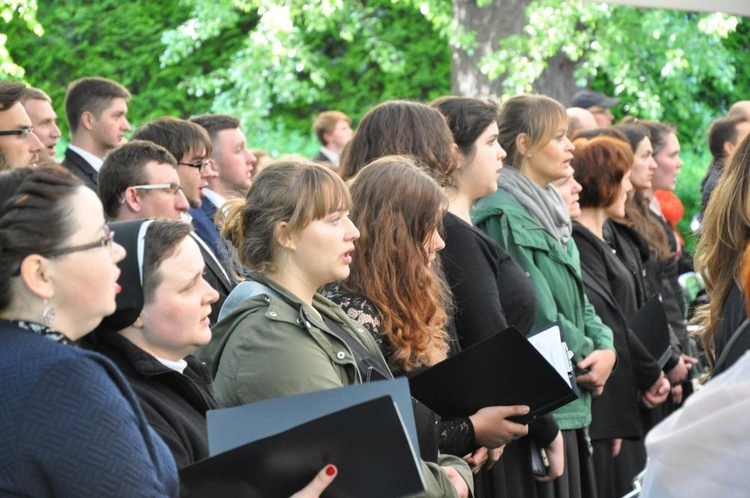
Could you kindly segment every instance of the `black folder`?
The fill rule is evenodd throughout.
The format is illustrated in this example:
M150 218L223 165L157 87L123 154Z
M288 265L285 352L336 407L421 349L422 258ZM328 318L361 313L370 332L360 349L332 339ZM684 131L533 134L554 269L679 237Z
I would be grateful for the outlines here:
M671 356L671 347L668 320L660 297L657 293L647 301L628 322L628 326L633 331L649 352L657 361L662 369Z
M412 395L444 418L470 416L483 407L494 406L526 405L531 408L527 415L514 418L517 422L527 424L576 399L577 395L569 383L515 328L511 327L412 377L410 381Z
M390 396L383 396L325 416L270 437L247 444L184 468L180 472L181 484L191 498L240 497L287 498L308 484L320 470L328 464L336 464L339 474L323 495L332 498L381 498L411 496L424 493L425 487L421 471L421 464L407 434L397 407Z

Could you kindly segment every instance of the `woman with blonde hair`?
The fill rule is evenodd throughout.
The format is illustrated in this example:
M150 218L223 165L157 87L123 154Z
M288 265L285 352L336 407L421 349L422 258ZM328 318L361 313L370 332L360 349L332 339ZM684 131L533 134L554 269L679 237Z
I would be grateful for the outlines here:
M596 485L587 429L591 421L591 398L601 394L616 360L612 332L599 318L585 296L577 248L571 237L572 227L568 211L559 194L550 183L569 177L574 147L566 135L567 117L564 107L557 101L542 95L517 95L507 100L501 109L498 121L498 142L508 155L507 167L500 178L497 191L480 199L473 208L472 221L506 250L529 275L534 287L538 304L533 327L540 328L559 321L565 334L568 347L572 352L580 398L555 411L554 415L563 432L565 447L565 470L562 476L549 485L548 491L557 496L596 496Z
M275 162L260 173L244 199L232 199L222 234L234 244L239 261L251 270L248 280L258 292L238 299L228 298L222 318L213 329L213 338L200 354L213 374L219 401L225 406L233 406L271 398L357 384L367 380L368 372L372 370L389 379L392 375L374 340L338 306L317 292L321 287L348 277L359 231L350 219L351 197L343 181L328 168L302 159ZM423 463L428 496L469 496L469 468L458 458L444 455L439 457L440 466L435 463ZM247 292L241 284L232 294Z

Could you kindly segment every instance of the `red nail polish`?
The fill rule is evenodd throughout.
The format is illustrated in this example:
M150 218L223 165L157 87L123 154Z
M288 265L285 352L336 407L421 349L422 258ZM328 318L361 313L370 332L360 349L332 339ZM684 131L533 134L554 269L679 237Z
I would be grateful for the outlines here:
M328 465L325 470L325 472L328 476L332 476L335 475L336 471L336 467L333 465Z

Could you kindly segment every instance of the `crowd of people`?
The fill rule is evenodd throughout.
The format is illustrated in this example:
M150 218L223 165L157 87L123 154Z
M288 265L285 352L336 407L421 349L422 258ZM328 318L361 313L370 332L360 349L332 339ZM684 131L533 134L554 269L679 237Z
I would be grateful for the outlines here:
M615 126L612 110L619 100L588 89L578 92L567 107L547 95L514 95L501 104L481 98L445 96L428 103L389 100L370 109L352 131L352 120L341 111L323 111L312 124L322 148L310 161L296 154L273 160L267 152L250 149L238 119L226 114L158 118L132 131L127 115L131 92L113 80L91 76L70 83L64 103L71 141L60 164L54 152L61 134L51 100L44 91L15 82L0 82L0 383L0 496L188 496L177 471L209 457L206 411L402 376L412 377L512 326L526 336L557 322L563 328L579 394L575 400L528 424L518 422L530 406L486 406L458 417L442 418L415 400L425 496L505 498L616 498L627 494L651 457L643 496L675 496L693 480L720 482L694 471L685 479L674 478L681 453L663 449L690 445L678 437L683 405L714 406L717 394L692 393L700 354L719 372L730 369L750 345L744 293L750 270L740 271L750 235L750 102L739 102L710 126L707 143L713 158L702 186L701 236L695 261L711 300L696 313L703 341L688 335L688 311L678 277L694 264L675 228L681 205L673 193L682 161L674 125L628 117ZM662 356L650 349L631 322L654 298L660 302L666 322L658 331L670 345ZM294 497L320 497L339 472L330 461ZM717 485L725 496L741 496L742 478ZM718 387L723 397L742 381L745 368ZM722 411L727 426L740 407ZM648 433L659 434L652 453ZM542 455L542 473L531 463Z

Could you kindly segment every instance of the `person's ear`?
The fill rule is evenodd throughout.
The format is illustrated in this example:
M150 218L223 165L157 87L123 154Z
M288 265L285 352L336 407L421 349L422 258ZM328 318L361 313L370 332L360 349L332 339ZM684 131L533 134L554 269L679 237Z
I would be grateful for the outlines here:
M136 189L131 187L128 187L123 194L123 198L126 203L132 212L140 212L142 208Z
M94 115L91 111L85 111L81 114L80 123L83 127L87 130L92 130L96 121L96 117Z
M295 249L295 245L292 239L289 229L289 225L287 221L282 221L277 224L275 232L275 236L278 244L283 248L290 251Z
M723 145L723 150L724 154L727 158L731 155L734 150L736 145L729 141L725 141Z
M524 133L519 133L516 137L515 141L516 147L520 155L525 157L529 154L530 142L528 135Z
M53 275L54 271L50 264L50 260L38 254L30 254L22 261L20 271L21 278L29 290L35 295L42 299L51 299L54 294Z

